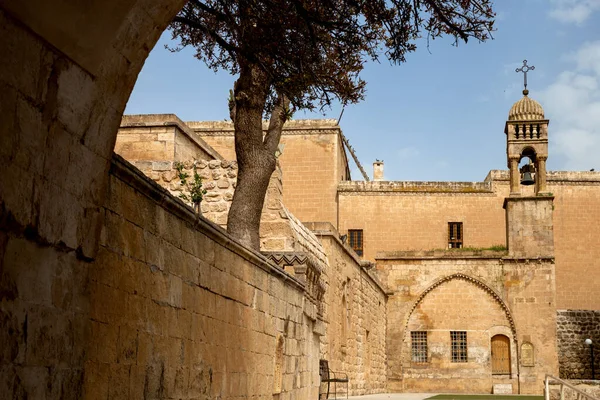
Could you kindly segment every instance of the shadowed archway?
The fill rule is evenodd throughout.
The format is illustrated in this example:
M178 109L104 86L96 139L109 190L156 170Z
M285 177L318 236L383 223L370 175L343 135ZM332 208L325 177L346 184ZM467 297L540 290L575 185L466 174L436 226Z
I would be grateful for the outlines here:
M116 134L127 101L146 58L167 25L184 4L184 0L92 0L88 1L48 0L14 1L0 1L0 163L0 349L0 393L10 398L47 398L78 399L86 397L84 386L85 364L88 352L86 342L91 333L89 322L91 300L88 283L105 218L103 208Z

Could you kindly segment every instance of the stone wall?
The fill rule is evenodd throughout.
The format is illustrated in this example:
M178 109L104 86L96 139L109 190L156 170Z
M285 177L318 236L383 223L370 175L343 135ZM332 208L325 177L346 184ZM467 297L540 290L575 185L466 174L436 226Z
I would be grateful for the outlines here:
M502 208L503 199L493 192L490 184L482 183L438 182L397 182L378 181L374 182L343 182L338 186L339 204L340 233L345 233L350 229L363 229L364 259L374 260L378 251L446 249L448 245L448 222L463 222L463 247L486 247L506 244L505 225L505 217Z
M372 267L372 263L363 263L353 251L339 239L339 234L330 223L307 223L308 227L317 235L323 245L328 258L328 264L323 275L326 287L324 302L324 317L326 332L321 345L321 357L328 360L331 370L348 373L350 395L357 395L386 392L387 387L386 373L387 369L385 348L387 323L386 319L387 297L381 283L368 269ZM345 385L338 386L345 390Z
M150 0L94 0L79 2L33 0L28 2L4 1L0 3L0 205L0 398L82 399L85 347L90 334L88 273L96 254L109 168L117 130L125 104L145 59L167 25L184 4L183 0L164 1Z
M346 154L339 134L341 129L335 120L293 120L286 122L282 133L281 142L284 151L279 159L285 175L284 205L301 221L326 221L338 226L336 187L339 181L349 179ZM204 122L186 122L189 127L227 159L235 159L233 128L232 122L222 121L208 121Z
M182 121L175 114L152 114L148 115L124 115L118 133L114 151L130 162L144 161L149 162L156 161L221 160L222 156L204 141Z
M500 245L506 246L506 219L502 207L504 199L509 194L508 171L491 171L483 182L347 182L347 159L338 135L340 127L330 120L307 121L299 120L286 123L281 141L285 146L280 160L285 171L284 203L288 209L302 221L330 221L342 235L349 229L362 229L364 234L364 258L372 261L378 251L443 249L448 247L448 222L463 222L465 247L483 248ZM562 309L600 309L600 297L585 294L600 291L600 280L593 274L600 259L600 247L589 244L597 243L600 233L600 215L600 172L587 171L581 172L549 171L548 176L548 189L554 196L553 226L557 271L557 304ZM204 145L222 154L227 159L235 159L233 125L227 121L181 123L189 136L210 143ZM165 123L180 121L173 115L128 116L131 120L124 119L124 128L140 128L143 123L146 129L165 129ZM523 197L534 195L533 186L521 188ZM211 218L219 218L222 225L225 219L205 210Z
M448 247L448 222L463 222L465 247L484 248L497 245L506 245L506 220L502 202L509 194L508 171L490 171L484 182L341 182L338 189L339 199L339 230L343 235L349 229L364 229L364 259L373 260L379 251L444 249ZM600 291L600 279L596 273L600 264L600 246L596 246L600 237L600 172L571 172L549 171L547 177L548 189L554 196L553 218L554 249L556 260L557 307L564 309L600 310L600 296L588 295ZM533 196L533 187L523 187L522 196Z
M566 380L566 382L573 386L578 390L591 396L596 399L600 399L600 381L571 379ZM550 400L577 400L585 399L584 397L580 397L578 392L566 386L563 389L563 398L561 399L561 385L557 382L549 384L550 392Z
M438 251L438 252L410 252L380 253L377 259L377 270L384 284L391 292L387 308L388 391L429 391L479 393L491 393L494 384L511 384L513 393L542 393L544 375L557 373L555 322L554 267L552 260L541 260L534 262L508 258L501 252ZM498 334L506 336L510 342L510 374L492 375L490 338ZM452 362L450 351L450 331L467 331L467 362ZM427 331L428 353L427 363L414 362L411 355L411 331ZM533 357L530 361L523 359L521 346L526 343L533 345Z
M217 160L204 161L184 160L180 162L166 161L132 161L134 165L147 176L166 189L174 196L179 198L183 194L189 196L189 190L182 186L177 168L178 162L182 167L182 171L188 175L188 182L193 181L195 170L202 179L202 185L207 192L203 197L201 205L201 212L203 216L224 228L226 228L229 209L230 207L237 181L237 162L233 161ZM189 201L183 201L192 206Z
M315 282L315 297L321 298L322 291L327 291L319 312L319 318L325 323L325 327L320 357L329 360L332 370L348 372L350 379L350 394L359 394L383 392L386 386L385 353L385 295L379 283L361 267L360 261L353 251L341 243L332 225L328 223L320 224L309 223L309 230L283 205L282 169L278 167L272 176L264 204L260 231L261 251L304 282L307 277L295 274L296 269L285 263L296 261L292 254L306 253L317 267L318 273ZM201 207L203 216L225 227L234 188L237 169L237 162L200 161L195 163L197 171L203 178L204 186L208 191ZM138 166L155 181L176 196L182 191L172 163L153 163L137 162ZM343 291L348 294L346 338L343 345L341 339L342 314L339 302ZM184 162L184 171L191 175L193 171L193 162ZM317 229L319 241L310 229ZM165 171L156 171L157 167L165 168ZM345 391L345 385L339 387Z
M110 194L105 211L105 220L97 259L93 265L88 286L90 294L90 336L86 366L85 398L190 398L271 397L275 392L283 399L317 398L318 382L319 336L313 333L316 305L306 299L304 286L296 279L266 261L260 254L247 250L233 241L217 226L195 216L193 211L127 163L115 156L108 189Z
M578 310L557 310L557 339L559 355L559 364L560 378L565 379L591 379L591 355L589 346L584 344L585 339L592 339L594 348L595 368L596 379L600 379L600 311Z

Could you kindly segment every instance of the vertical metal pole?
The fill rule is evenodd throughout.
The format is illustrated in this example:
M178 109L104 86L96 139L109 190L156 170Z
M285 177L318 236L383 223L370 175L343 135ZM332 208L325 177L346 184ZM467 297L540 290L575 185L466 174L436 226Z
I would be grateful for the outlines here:
M545 391L544 396L545 394L545 400L550 400L549 385L549 378L550 377L546 376L545 381Z
M595 374L594 357L594 344L593 342L590 346L591 358L591 362L592 380L596 379L595 378Z

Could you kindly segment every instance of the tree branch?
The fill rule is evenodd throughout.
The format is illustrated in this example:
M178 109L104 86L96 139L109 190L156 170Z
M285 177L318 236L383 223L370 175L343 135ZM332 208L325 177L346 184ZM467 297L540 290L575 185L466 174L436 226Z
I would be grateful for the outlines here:
M468 42L468 35L461 29L457 26L450 20L447 17L441 9L437 5L434 0L424 0L435 12L438 18L439 18L459 36L466 42Z
M228 21L227 16L227 15L219 11L214 8L210 7L203 3L198 0L189 0L190 3L202 10L216 17L218 21L226 22Z
M184 17L180 16L176 16L173 20L173 22L180 23L199 30L211 36L215 41L220 46L228 52L233 60L237 60L237 53L242 51L237 47L230 43L223 38L216 32L208 28L200 23Z
M264 146L270 153L274 154L280 141L283 126L287 118L287 111L290 101L284 94L278 94L271 116L266 134L264 140Z

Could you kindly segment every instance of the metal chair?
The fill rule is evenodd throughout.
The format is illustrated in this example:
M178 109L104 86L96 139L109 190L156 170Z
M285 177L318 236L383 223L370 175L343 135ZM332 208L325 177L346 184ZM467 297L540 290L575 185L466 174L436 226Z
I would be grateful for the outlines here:
M319 368L321 383L327 383L327 391L325 399L329 399L330 387L330 383L334 383L334 398L337 399L337 383L346 383L346 396L348 399L349 386L349 380L347 374L342 372L335 372L329 369L328 362L327 360L320 360ZM319 397L321 394L319 392Z

